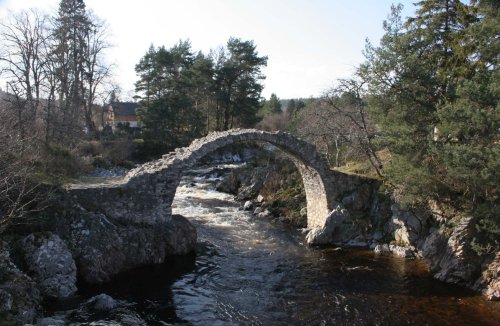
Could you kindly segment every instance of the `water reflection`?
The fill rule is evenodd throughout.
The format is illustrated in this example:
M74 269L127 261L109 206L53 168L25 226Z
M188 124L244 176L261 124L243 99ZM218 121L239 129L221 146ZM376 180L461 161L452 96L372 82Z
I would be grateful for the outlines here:
M123 299L135 303L134 309L151 325L179 324L184 325L412 325L495 325L500 316L499 304L489 302L463 289L444 284L433 279L422 261L375 255L369 250L340 250L333 248L310 248L304 245L304 235L279 222L255 218L250 213L241 211L231 195L213 191L217 175L211 175L208 169L191 173L181 181L174 202L174 213L184 215L196 225L199 238L195 255L172 258L162 265L137 269L121 275L103 287L86 287L82 295L105 292L118 299Z

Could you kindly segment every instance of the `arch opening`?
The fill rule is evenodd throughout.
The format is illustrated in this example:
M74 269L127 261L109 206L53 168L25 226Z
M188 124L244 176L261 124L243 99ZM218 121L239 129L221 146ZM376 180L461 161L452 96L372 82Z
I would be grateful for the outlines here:
M193 142L189 147L180 149L166 155L156 163L157 175L161 175L160 180L156 180L156 194L162 198L161 203L171 216L172 210L172 203L178 186L184 172L195 165L203 158L217 150L227 146L250 142L267 143L275 146L288 155L297 168L301 176L306 195L307 209L307 224L308 228L322 227L331 208L331 183L328 177L328 167L324 160L313 145L296 138L289 134L280 132L272 133L250 129L246 130L233 130L225 132L214 133Z

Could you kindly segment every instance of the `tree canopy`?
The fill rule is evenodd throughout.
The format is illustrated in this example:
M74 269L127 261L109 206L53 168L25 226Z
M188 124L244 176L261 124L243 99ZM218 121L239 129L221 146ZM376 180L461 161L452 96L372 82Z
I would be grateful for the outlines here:
M145 143L158 154L179 146L185 146L192 140L214 130L226 130L237 127L251 127L258 121L256 115L260 106L261 94L263 87L260 81L264 79L261 70L267 63L267 57L260 57L253 42L230 38L226 48L220 48L207 55L193 52L189 41L182 41L167 50L164 46L157 48L152 46L136 66L136 71L139 77L136 86L140 107L138 112L144 126L143 132Z
M383 24L386 32L377 48L368 44L366 51L366 62L360 67L359 74L367 84L369 109L384 134L380 141L391 150L392 160L384 172L391 182L401 189L408 203L424 202L430 199L445 200L467 214L477 215L486 242L498 244L500 229L498 209L498 187L500 180L499 116L500 76L498 69L498 58L500 39L499 3L494 1L472 1L469 5L457 0L428 0L418 2L416 15L403 22L400 16L402 6L394 7L389 20Z

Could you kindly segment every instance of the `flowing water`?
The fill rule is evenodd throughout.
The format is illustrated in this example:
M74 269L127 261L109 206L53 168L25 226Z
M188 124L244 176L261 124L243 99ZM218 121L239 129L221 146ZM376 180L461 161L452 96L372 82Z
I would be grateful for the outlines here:
M216 177L206 177L208 170L190 171L181 182L174 201L174 214L185 215L198 229L198 242L196 253L187 257L172 258L162 265L138 269L120 276L99 290L109 292L113 297L134 302L136 311L152 325L384 325L497 325L500 318L500 304L490 302L464 289L444 284L433 279L423 261L379 256L368 250L339 250L332 248L310 248L304 245L304 234L274 220L255 218L251 213L239 210L240 204L230 195L214 191Z

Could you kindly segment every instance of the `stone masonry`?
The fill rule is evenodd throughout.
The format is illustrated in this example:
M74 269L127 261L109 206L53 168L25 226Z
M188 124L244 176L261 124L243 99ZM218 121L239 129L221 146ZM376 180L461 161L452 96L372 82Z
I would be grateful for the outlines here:
M167 222L171 219L172 209L171 205L175 195L176 189L184 172L208 154L227 145L244 142L256 142L269 143L279 148L291 156L303 178L307 201L308 228L315 228L322 227L328 214L336 207L340 195L350 190L350 183L342 182L345 178L344 174L330 170L325 160L317 151L315 146L284 132L266 132L253 129L236 129L228 131L211 133L205 137L194 141L189 147L181 148L165 155L161 159L144 164L132 170L124 177L118 178L106 183L96 184L73 184L68 186L68 191L86 210L127 221L152 225L158 222Z

